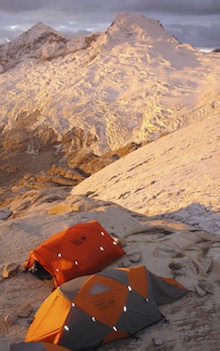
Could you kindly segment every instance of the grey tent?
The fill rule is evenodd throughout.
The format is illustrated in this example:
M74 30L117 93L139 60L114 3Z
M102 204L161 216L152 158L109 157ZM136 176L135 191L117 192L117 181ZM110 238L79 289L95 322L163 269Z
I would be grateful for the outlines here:
M62 346L61 346L49 343L43 342L20 342L22 343L15 344L10 351L72 351Z
M67 347L75 351L95 347L117 339L135 335L138 331L159 321L164 318L157 306L175 301L188 293L188 290L178 283L175 279L159 277L151 272L144 266L137 266L132 268L127 268L107 269L99 273L89 276L80 277L65 283L55 290L45 301L38 310L26 336L26 341L47 341Z

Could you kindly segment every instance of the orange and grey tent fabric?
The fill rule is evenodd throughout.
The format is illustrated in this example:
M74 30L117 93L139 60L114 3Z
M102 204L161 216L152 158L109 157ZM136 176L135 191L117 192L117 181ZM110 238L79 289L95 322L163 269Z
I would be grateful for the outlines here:
M59 345L49 343L41 342L20 342L22 343L15 344L10 351L72 351L68 349Z
M54 286L56 287L74 278L98 272L112 262L125 254L123 250L101 225L97 220L85 223L79 223L71 227L52 236L30 252L28 260L24 263L24 267L29 271L36 264L50 274L54 280Z
M151 272L144 266L137 266L130 268L124 268L108 269L93 275L77 278L65 283L51 293L38 310L31 325L30 326L26 335L25 341L45 341L61 345L75 351L96 347L102 344L118 339L133 336L140 330L157 322L164 318L157 306L175 301L188 293L188 290L178 283L175 279L159 277Z

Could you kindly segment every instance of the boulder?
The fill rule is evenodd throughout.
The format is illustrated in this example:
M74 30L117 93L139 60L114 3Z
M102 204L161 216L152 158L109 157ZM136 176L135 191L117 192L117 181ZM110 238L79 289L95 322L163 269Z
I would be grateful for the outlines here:
M17 322L18 316L16 312L12 312L10 313L4 317L4 320L6 324L11 325L15 324L16 320Z
M18 317L25 318L30 317L28 316L32 313L33 309L31 306L32 305L27 304L27 305L20 307L17 312Z
M3 270L2 276L4 277L2 278L10 278L18 273L20 266L20 264L12 262L13 263L6 264Z
M9 208L5 207L7 208L2 208L0 211L0 220L5 220L11 216L12 214L12 212Z

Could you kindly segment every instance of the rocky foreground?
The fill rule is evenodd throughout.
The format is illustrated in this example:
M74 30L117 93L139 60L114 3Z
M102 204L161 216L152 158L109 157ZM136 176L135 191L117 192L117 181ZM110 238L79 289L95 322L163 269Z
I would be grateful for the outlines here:
M113 203L96 200L83 196L70 195L63 201L55 200L50 204L42 198L35 202L35 206L26 211L26 216L9 220L2 220L0 224L1 236L0 254L2 271L6 263L13 262L21 264L15 275L1 280L0 313L1 318L0 329L1 351L9 351L10 345L22 341L27 331L30 321L41 304L51 291L51 287L23 270L23 263L27 258L29 251L46 238L58 231L81 221L98 220L111 235L119 238L127 255L113 263L112 267L120 266L126 267L143 264L156 274L168 277L174 277L191 291L187 296L177 302L160 307L161 311L170 322L166 325L158 323L138 333L138 340L129 339L121 340L104 346L99 350L180 350L184 351L188 349L195 351L216 351L220 342L219 327L220 284L219 280L220 258L220 236L215 234L173 221L168 221L151 220L147 217L138 213L129 211ZM21 310L25 307L29 309L29 313L22 315ZM10 315L15 318L10 325ZM48 200L51 194L47 194Z

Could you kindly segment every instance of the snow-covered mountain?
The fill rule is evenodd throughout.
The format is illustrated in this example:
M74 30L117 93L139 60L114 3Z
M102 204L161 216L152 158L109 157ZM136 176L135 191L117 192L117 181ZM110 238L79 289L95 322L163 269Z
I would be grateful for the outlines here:
M220 67L218 54L205 54L186 44L182 44L169 34L157 20L148 19L141 15L119 14L105 32L71 37L62 35L41 23L22 34L15 40L0 47L0 61L1 65L0 86L1 103L0 118L0 126L1 130L0 143L1 150L12 153L20 152L19 159L28 154L39 155L50 148L61 157L82 149L87 149L98 155L121 147L130 142L139 143L168 133L214 114L219 110L219 83Z

